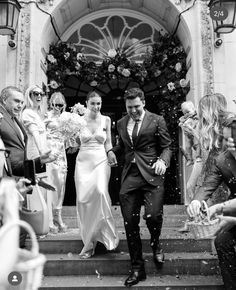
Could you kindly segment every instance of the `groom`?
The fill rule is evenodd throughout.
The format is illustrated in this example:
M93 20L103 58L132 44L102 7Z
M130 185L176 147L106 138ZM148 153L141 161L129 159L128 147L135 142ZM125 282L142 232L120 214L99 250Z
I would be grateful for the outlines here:
M144 109L145 105L145 99L143 91L138 88L132 88L125 92L124 96L126 108L128 114L117 122L117 126L119 137L119 144L112 149L108 151L108 158L111 166L117 163L116 156L124 152L124 166L121 179L120 199L122 215L123 215L128 245L131 261L131 272L125 282L125 286L129 287L138 283L146 278L143 255L142 254L142 245L139 230L139 226L141 205L144 204L145 211L144 217L151 236L151 244L154 262L160 265L164 262L164 255L159 242L159 237L161 233L163 218L164 175L170 162L171 154L170 146L171 140L163 117L152 113Z

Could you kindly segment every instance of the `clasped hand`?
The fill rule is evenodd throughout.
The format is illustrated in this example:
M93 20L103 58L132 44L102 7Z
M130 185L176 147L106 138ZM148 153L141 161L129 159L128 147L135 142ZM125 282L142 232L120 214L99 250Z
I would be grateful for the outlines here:
M117 161L116 156L113 151L109 151L108 154L108 164L112 167L116 167L117 165Z

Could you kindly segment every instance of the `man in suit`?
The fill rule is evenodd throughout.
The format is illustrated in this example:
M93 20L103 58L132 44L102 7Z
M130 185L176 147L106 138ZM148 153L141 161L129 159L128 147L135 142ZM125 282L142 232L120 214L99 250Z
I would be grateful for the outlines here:
M211 167L207 172L202 185L195 194L194 198L186 210L191 218L199 215L201 206L201 201L209 199L220 184L224 181L230 190L230 195L229 199L236 198L236 156L234 151L225 150L215 155ZM219 228L218 234L215 240L215 245L217 252L225 289L230 290L236 289L236 226L234 226L227 230L220 230ZM229 201L224 204L213 205L209 210L211 216L215 213L222 213L227 216L235 215L236 208L232 210L232 207L226 205L227 203L232 201ZM226 142L231 136L231 132L233 123L236 119L234 118L229 118L222 123L223 127L223 140L222 144L223 148L227 144ZM220 227L223 226L221 222Z
M145 210L144 217L151 236L151 245L153 252L154 262L159 265L164 262L164 255L159 242L159 237L161 233L163 218L164 176L166 169L169 165L171 156L171 151L170 149L171 141L164 118L158 115L151 113L144 109L145 105L145 99L143 91L138 88L132 88L125 92L124 96L126 108L128 114L117 122L117 126L119 137L118 145L108 152L108 159L112 167L117 163L116 156L124 152L124 165L121 178L120 201L121 209L124 220L125 227L129 251L131 259L131 273L125 282L125 286L129 287L136 284L140 281L146 279L146 275L142 253L142 245L139 232L140 210L143 203Z
M0 98L0 112L3 117L0 124L0 136L6 148L6 151L8 155L6 161L4 170L6 175L16 177L24 177L24 161L26 157L27 135L23 125L18 119L24 105L24 97L21 91L16 87L12 86L8 86L1 91ZM43 156L39 157L34 160L35 164L36 172L43 172L46 170L45 163L53 160L49 155L50 151ZM23 247L25 246L25 242L26 234L22 229L20 237L20 246ZM7 166L8 157L10 162Z
M0 135L3 141L6 148L9 152L9 156L12 170L12 174L16 176L24 176L24 161L26 157L27 135L23 125L18 118L19 117L24 105L24 97L21 91L16 87L12 86L8 86L1 91L0 98L0 113L4 116L0 125ZM49 152L43 156L39 157L34 160L35 164L36 172L43 172L46 170L45 163L52 161L49 155L51 153Z

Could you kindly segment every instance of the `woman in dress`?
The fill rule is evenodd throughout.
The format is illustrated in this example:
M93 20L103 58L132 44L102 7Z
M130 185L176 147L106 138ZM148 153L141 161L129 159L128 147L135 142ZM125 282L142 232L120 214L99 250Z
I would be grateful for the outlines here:
M27 150L27 159L34 159L43 155L48 152L48 148L46 134L46 129L44 121L43 104L43 99L44 93L39 86L35 85L30 87L26 90L25 97L25 103L26 107L22 113L22 120L26 129L28 137ZM52 203L52 192L39 187L35 185L32 195L27 195L28 204L31 210L42 210L42 205L40 201L40 196L39 190L43 195L46 201L48 210L48 217L44 217L49 219L49 228L50 232L54 233L58 233L58 228L53 224ZM42 173L36 175L42 177L47 177L47 172Z
M67 172L67 160L65 150L65 142L64 137L60 131L58 130L59 126L59 118L61 114L66 108L66 102L63 94L59 92L54 92L50 98L49 105L51 110L47 114L47 120L45 120L47 132L47 138L48 144L53 152L55 150L57 154L57 159L51 163L47 164L47 170L49 182L55 187L56 191L52 192L53 221L56 226L57 224L59 231L64 232L67 227L62 220L61 214L65 193L65 188Z
M83 117L87 125L82 128L79 135L80 139L80 149L76 159L75 176L75 182L77 197L77 210L80 232L84 246L80 254L80 258L90 258L94 253L95 247L97 242L103 243L108 250L112 250L117 247L119 240L111 210L111 202L108 190L108 184L110 176L110 167L108 163L107 152L112 148L111 141L111 122L109 117L105 116L100 113L102 102L100 95L93 91L88 94L86 103L87 107L87 111Z

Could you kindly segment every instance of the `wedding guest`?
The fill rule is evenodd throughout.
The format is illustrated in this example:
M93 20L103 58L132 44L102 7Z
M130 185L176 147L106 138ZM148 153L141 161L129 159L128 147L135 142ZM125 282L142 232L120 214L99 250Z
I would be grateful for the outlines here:
M186 101L181 104L181 109L183 113L183 115L179 120L179 125L183 130L184 134L186 137L186 143L185 148L187 149L182 149L185 157L187 159L186 166L189 166L194 163L193 150L196 150L200 148L196 142L196 140L195 133L198 121L198 119L196 111L194 104L190 101ZM200 152L199 151L195 153L196 157L194 158L199 158Z
M209 171L207 171L203 184L197 191L193 201L191 203L188 208L188 213L190 217L194 217L200 214L201 202L203 200L208 200L221 183L223 181L226 183L230 190L230 198L236 198L236 181L235 177L236 173L236 160L232 152L228 150L219 151L214 155L213 162L211 162L211 167ZM236 228L235 226L225 231L220 229L216 238L215 243L224 284L226 290L231 290L236 289ZM210 209L210 216L216 213L224 213L224 215L228 215L235 214L236 208L232 209L232 204L236 205L235 201L231 200L222 204L213 205ZM236 121L236 116L233 117L229 114L223 117L221 122L223 127L223 137L222 146L223 150L227 139L231 136L231 128L233 121ZM223 218L220 227L225 227L224 219ZM229 222L233 222L231 218Z
M209 151L213 148L218 148L218 141L220 137L219 132L219 128L222 114L226 113L227 103L226 98L221 93L214 93L216 94L206 95L200 99L198 106L198 113L197 111L199 117L197 126L195 128L192 132L198 142L199 152L200 153L194 162L190 176L187 182L186 199L186 207L190 204L198 188L201 186L204 179L206 168L206 160L207 160ZM188 230L187 222L177 231L182 232L187 232ZM225 191L225 186L221 186L216 191L215 195L219 195L219 193Z
M219 148L219 142L220 136L219 131L221 124L222 115L224 115L227 109L227 102L225 96L219 93L213 93L215 94L206 95L200 99L198 106L198 113L199 119L198 126L196 129L195 134L197 137L199 143L201 154L200 158L195 159L192 171L187 183L187 195L191 197L190 202L193 197L199 186L201 186L203 181L206 169L207 164L206 163L210 150Z
M102 98L97 92L93 91L87 95L86 105L87 109L84 117L86 124L81 130L79 135L80 141L80 149L76 159L75 172L75 182L77 198L76 204L80 231L84 246L80 254L80 258L90 258L94 253L97 242L104 244L107 250L112 250L117 247L119 240L115 225L115 221L112 214L110 197L108 191L108 184L110 176L110 168L108 164L107 152L112 148L111 141L111 123L110 118L101 114Z
M36 86L31 86L26 90L25 95L24 101L26 106L22 113L22 120L26 129L28 135L27 154L28 159L40 158L48 151L48 147L46 133L46 129L44 121L43 106L43 101L44 93L39 86L35 85ZM38 196L42 193L47 203L49 219L49 229L51 233L58 233L58 227L54 225L53 221L52 204L52 192L48 190L42 189L35 185L32 196L28 196L28 204L31 210L39 209L39 200ZM45 170L45 172L38 174L38 176L46 178L47 174Z
M0 113L4 116L0 125L0 134L6 148L10 153L9 157L11 165L12 170L12 174L16 176L24 176L24 161L26 157L26 147L28 139L25 129L19 117L22 111L24 104L24 97L21 91L16 87L12 86L8 86L1 91L0 98ZM44 164L51 161L50 152L46 152L45 154L38 157L34 159L35 162L36 172L41 172L46 169Z
M64 199L65 193L65 188L67 172L67 160L65 150L65 139L63 135L59 129L60 124L59 122L59 118L61 114L66 108L66 102L63 94L59 92L54 92L49 101L49 105L51 110L47 113L47 119L45 120L47 132L47 143L50 147L52 151L56 150L57 155L57 159L53 162L47 164L47 168L48 178L50 182L56 189L56 191L51 193L52 195L53 219L54 224L58 226L59 230L60 231L64 232L67 227L63 221L61 216L62 212L62 207Z
M145 109L145 99L144 92L138 88L132 88L125 92L124 96L126 108L128 114L118 121L117 128L119 135L119 144L108 152L109 159L112 165L117 163L116 156L124 152L124 165L121 179L120 202L126 233L131 262L131 272L125 282L125 286L129 287L138 283L146 279L146 275L142 250L142 246L139 226L141 205L144 204L145 213L144 218L151 236L150 244L152 248L154 261L159 267L164 261L164 254L161 248L159 240L163 219L164 176L167 169L170 163L171 153L171 141L165 121L163 117L149 112Z
M12 176L24 177L24 162L26 158L26 147L28 139L24 126L19 117L22 111L24 104L24 97L21 91L16 87L12 86L8 86L1 91L0 98L0 112L3 117L0 123L0 135L4 144L6 148L7 157L4 169L5 175ZM50 152L46 152L45 154L41 156L34 159L35 164L36 172L41 172L45 170L45 163L49 162L53 159L49 155ZM22 229L21 233L20 244L21 247L25 247L25 241L26 235Z

